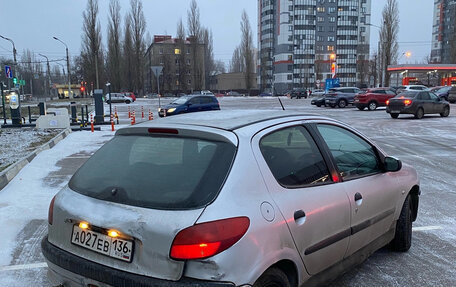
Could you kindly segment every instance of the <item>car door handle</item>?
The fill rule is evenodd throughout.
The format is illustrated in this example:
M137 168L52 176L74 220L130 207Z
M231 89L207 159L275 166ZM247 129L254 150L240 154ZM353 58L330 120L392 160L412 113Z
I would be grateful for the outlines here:
M362 195L358 192L357 192L354 197L355 202L357 206L360 206L362 203Z
M305 212L302 210L298 210L294 212L294 220L296 221L300 219L301 218L305 218L306 216Z

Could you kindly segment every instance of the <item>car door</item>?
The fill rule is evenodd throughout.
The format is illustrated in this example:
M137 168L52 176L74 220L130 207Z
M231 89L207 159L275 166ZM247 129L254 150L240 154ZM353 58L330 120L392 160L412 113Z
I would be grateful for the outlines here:
M204 97L200 97L201 106L201 110L203 111L207 111L212 110L212 100L211 98L207 96L202 96Z
M339 175L343 182L338 184L346 193L350 202L351 212L351 234L349 247L345 256L347 257L368 244L380 236L389 231L393 223L396 206L396 202L400 199L400 188L398 188L395 173L387 172L383 172L382 164L377 149L370 143L361 136L346 128L330 124L320 123L317 128L324 142L328 148L338 171Z
M443 103L441 99L438 96L431 92L428 92L430 100L430 101L432 104L432 113L439 113L443 112Z
M252 147L267 187L283 218L283 224L287 224L297 248L309 274L315 274L342 260L349 243L350 229L350 204L344 191L333 180L327 161L322 154L307 129L300 122L275 126L262 131L253 138Z
M431 99L429 93L426 91L422 91L418 96L418 97L422 103L422 105L425 114L433 113L434 111L434 103Z
M202 97L194 97L189 100L188 105L187 112L196 112L201 110L201 106L200 99Z

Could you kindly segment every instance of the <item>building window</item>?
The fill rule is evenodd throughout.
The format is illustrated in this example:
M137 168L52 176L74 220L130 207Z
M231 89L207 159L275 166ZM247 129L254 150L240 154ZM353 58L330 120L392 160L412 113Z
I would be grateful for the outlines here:
M291 4L289 7L289 11L293 11L293 6Z
M325 11L325 7L317 7L317 12L319 12L324 13Z
M328 36L328 42L334 42L335 41L334 36Z
M335 13L336 11L336 7L329 7L329 13Z
M160 48L159 50L159 54L163 54L163 48Z
M190 59L186 59L186 64L188 65L192 64L191 63Z
M292 71L293 69L293 65L288 65L287 67L288 71Z
M288 55L288 61L292 61L293 60L293 56L292 55Z
M288 26L288 31L293 31L293 26L291 25Z
M317 17L317 21L320 22L324 22L324 17Z
M190 48L187 48L186 53L186 54L190 54Z
M329 17L329 22L330 22L334 23L336 20L336 18L334 17Z
M317 41L322 42L324 41L324 37L319 35L318 37L317 35Z
M179 59L175 59L175 64L178 65L180 64L180 60Z
M292 80L292 75L290 74L287 75L287 80Z
M335 30L335 26L329 26L329 32L335 32L336 28Z
M327 47L327 51L334 51L334 46L330 45L328 46Z
M190 79L186 82L190 85L191 84L191 80Z
M177 48L174 49L174 54L176 55L180 55L181 54L181 50Z
M164 59L162 57L160 60L160 65L163 65L164 63Z
M318 26L317 30L318 28L318 32L324 32L324 26Z

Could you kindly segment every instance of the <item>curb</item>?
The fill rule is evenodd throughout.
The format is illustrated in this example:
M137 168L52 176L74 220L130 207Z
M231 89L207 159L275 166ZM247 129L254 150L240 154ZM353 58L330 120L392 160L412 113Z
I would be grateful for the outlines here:
M67 137L71 132L71 128L67 128L61 132L49 141L42 145L26 156L17 162L13 164L6 169L0 173L0 191L18 174L20 170L33 160L39 153L45 150L50 149L56 145L60 141Z

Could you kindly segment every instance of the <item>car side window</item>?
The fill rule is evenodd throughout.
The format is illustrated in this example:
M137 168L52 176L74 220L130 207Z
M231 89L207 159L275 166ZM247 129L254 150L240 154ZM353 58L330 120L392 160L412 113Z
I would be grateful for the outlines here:
M434 101L436 101L440 98L438 96L433 93L428 93L431 100Z
M337 167L341 176L345 180L355 178L362 176L381 172L382 170L380 162L373 147L363 139L357 135L343 128L331 125L321 124L318 126L318 130L326 143L335 161Z
M430 97L428 92L421 92L420 95L420 99L423 100L430 100Z
M299 187L305 185L312 185L324 183L331 181L327 166L317 146L308 132L303 126L295 126L275 131L263 137L260 141L260 150L267 164L277 181L282 185L286 187Z
M196 97L194 98L193 98L188 102L193 105L198 104L200 104L200 97Z
M201 97L201 104L207 104L212 103L212 99L209 97Z

